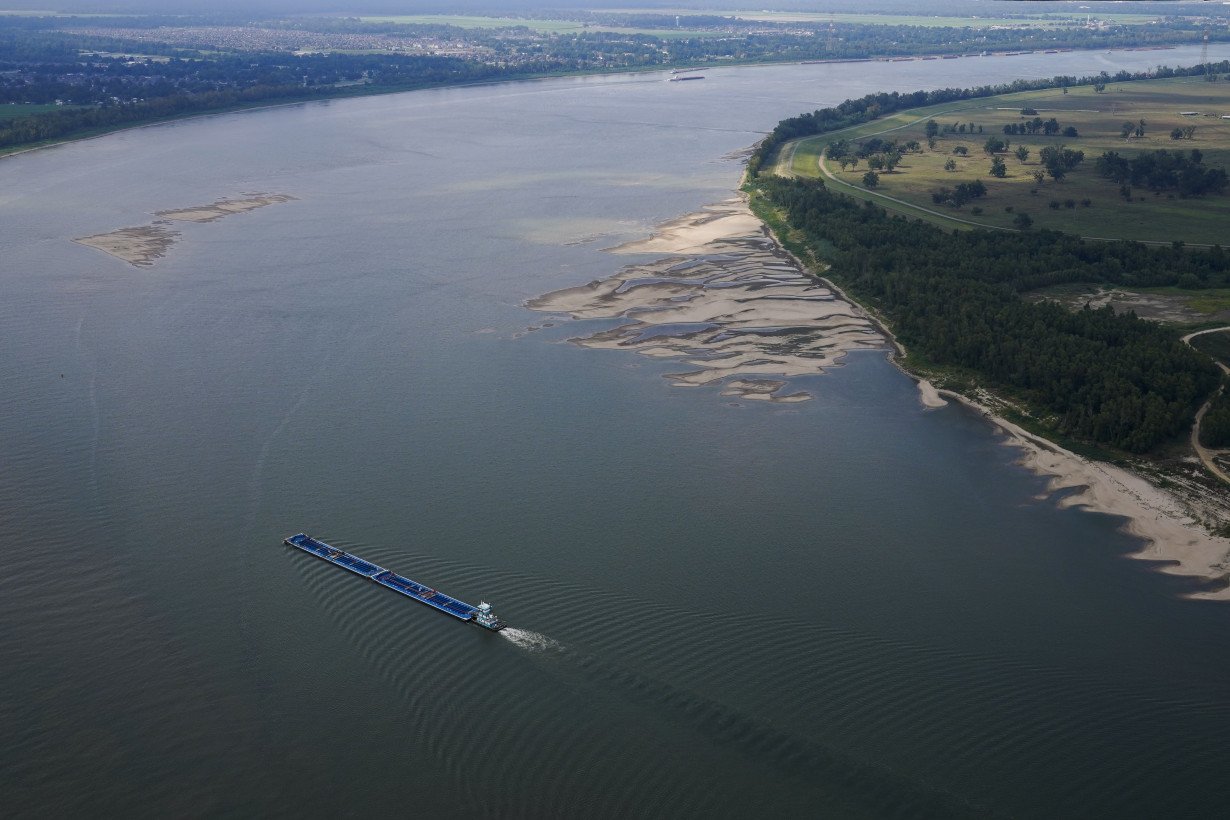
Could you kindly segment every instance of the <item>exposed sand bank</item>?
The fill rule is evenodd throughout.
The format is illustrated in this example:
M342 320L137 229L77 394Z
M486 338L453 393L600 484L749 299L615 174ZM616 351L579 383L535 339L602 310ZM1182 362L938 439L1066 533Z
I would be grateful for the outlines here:
M1048 494L1065 493L1057 502L1061 508L1078 508L1125 518L1123 530L1147 542L1132 558L1160 562L1159 568L1166 573L1210 580L1210 590L1190 594L1192 598L1230 600L1230 587L1216 588L1230 579L1230 540L1209 534L1204 522L1226 517L1230 510L1226 500L1201 491L1195 482L1181 494L1158 487L1144 477L1114 465L1085 459L996 415L988 406L948 390L938 392L977 410L1006 434L1006 443L1021 450L1021 465L1049 479Z
M795 402L809 399L806 391L787 392L792 377L823 373L853 349L901 350L892 335L836 288L805 272L800 262L781 248L740 198L724 202L666 224L650 238L621 245L610 252L672 254L652 262L629 265L607 279L550 293L527 302L531 309L568 314L578 321L622 319L624 323L570 340L589 348L630 349L643 355L681 360L697 369L668 376L679 387L721 383L721 394L756 401ZM996 415L990 401L982 404L909 374L918 382L919 399L928 409L946 406L946 397L977 409L1006 434L1006 443L1021 450L1021 465L1048 479L1048 495L1062 494L1056 503L1124 518L1123 529L1146 543L1133 557L1157 562L1163 572L1209 581L1207 590L1190 597L1230 600L1230 540L1209 534L1206 523L1230 518L1230 500L1210 494L1195 479L1175 492L1158 487L1142 476L1109 464L1089 461ZM1173 484L1183 485L1183 479L1169 476Z
M948 403L930 381L923 379L916 379L920 395L920 399L924 406L931 408L939 408L947 405Z
M163 256L179 237L179 233L166 227L165 222L160 221L146 226L125 228L108 233L78 238L72 241L95 248L136 266L151 266L155 261Z
M624 318L625 323L570 340L589 348L630 349L647 356L679 359L695 369L668 375L676 386L699 386L723 382L721 394L760 401L799 402L811 397L804 391L785 392L792 377L818 374L838 364L850 349L884 349L886 341L863 311L806 273L775 242L741 197L724 202L663 225L652 237L609 249L612 253L671 254L654 262L628 265L610 278L550 293L527 302L530 309L568 314L575 320Z
M178 221L188 221L202 223L215 221L236 213L242 213L270 205L294 200L296 198L283 194L260 194L245 198L229 199L220 199L209 205L154 212L155 216Z
M124 228L107 233L78 238L72 241L100 250L135 266L148 267L164 256L180 237L180 233L169 228L169 221L211 222L233 214L242 213L273 204L295 200L292 196L281 194L250 194L243 198L218 200L212 204L175 210L158 211L155 216L162 217L149 225Z

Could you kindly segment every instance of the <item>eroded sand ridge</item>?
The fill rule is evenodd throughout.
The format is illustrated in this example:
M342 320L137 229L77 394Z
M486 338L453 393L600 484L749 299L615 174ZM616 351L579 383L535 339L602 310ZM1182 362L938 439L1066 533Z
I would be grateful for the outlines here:
M526 303L532 309L570 315L574 320L623 319L621 324L572 339L574 343L591 348L632 350L647 356L679 359L693 369L668 376L678 386L698 386L724 382L722 394L764 401L789 402L809 399L805 391L784 392L794 377L818 374L833 366L851 349L884 349L886 341L863 311L805 273L772 239L741 198L724 202L662 226L653 237L614 248L610 252L629 254L657 253L670 255L651 262L631 264L605 279L543 295Z
M77 238L72 241L100 250L135 266L146 267L153 265L157 259L162 258L180 237L180 233L169 227L171 220L202 223L212 222L233 214L242 213L270 205L295 200L292 196L281 194L250 194L240 198L218 200L211 204L180 209L159 211L153 214L161 218L147 225L123 228L106 233Z

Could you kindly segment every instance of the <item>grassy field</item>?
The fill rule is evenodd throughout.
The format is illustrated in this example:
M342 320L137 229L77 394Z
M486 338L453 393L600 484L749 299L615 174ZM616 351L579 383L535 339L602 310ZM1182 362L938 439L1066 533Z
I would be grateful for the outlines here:
M51 104L0 104L0 120L11 119L19 117L42 113L64 108L67 106L58 106Z
M1095 159L1109 149L1127 157L1143 150L1202 150L1206 166L1230 167L1230 121L1220 117L1230 113L1230 82L1208 83L1196 77L1110 84L1102 94L1088 87L1034 91L905 111L855 128L803 140L782 149L778 168L802 176L819 176L821 151L837 138L858 139L877 135L901 143L915 139L924 146L922 153L906 154L893 173L881 173L879 186L871 192L861 186L867 164L842 172L835 161L826 165L840 184L834 187L864 198L872 198L889 208L949 226L976 224L1010 229L1017 213L1028 213L1036 228L1054 228L1093 237L1126 238L1163 242L1179 240L1194 244L1226 244L1230 238L1230 194L1183 199L1171 194L1135 190L1130 204L1119 195L1119 186L1095 174ZM1035 182L1040 149L1048 145L1083 150L1086 159L1062 181ZM1035 108L1044 120L1054 117L1062 127L1074 126L1079 137L1003 136L1002 126L1032 118L1018 113L1025 107ZM988 195L959 209L933 204L930 193L938 188L980 178L988 187ZM991 162L981 146L992 134L1010 140L1012 151L1021 144L1031 151L1026 163L1011 154L1004 155L1009 176L998 180L989 174ZM925 122L933 117L940 125L962 123L983 127L983 133L940 135L933 150L926 149ZM1146 123L1144 138L1122 139L1120 126L1143 119ZM1175 127L1197 126L1193 139L1171 140L1170 133ZM969 150L966 157L952 154L959 145ZM956 162L956 170L944 170L949 158ZM1184 111L1199 111L1199 116L1182 116Z
M448 25L463 28L495 28L523 26L543 33L559 33L606 32L649 35L663 39L675 39L718 36L719 32L713 32L679 29L628 28L590 25L576 21L565 20L459 15L397 15L393 16L362 16L364 22L390 23L409 25Z

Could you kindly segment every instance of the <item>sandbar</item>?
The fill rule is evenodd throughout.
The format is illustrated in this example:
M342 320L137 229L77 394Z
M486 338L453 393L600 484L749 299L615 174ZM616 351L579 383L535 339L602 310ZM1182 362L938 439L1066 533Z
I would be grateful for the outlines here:
M123 228L106 233L77 238L73 242L95 248L138 267L152 266L156 260L162 258L180 237L180 233L168 227L171 221L206 223L234 214L246 212L277 203L292 201L295 197L283 194L249 194L242 198L220 199L211 204L180 209L159 211L153 214L161 218L147 225Z
M173 245L179 236L178 232L169 229L164 222L157 222L149 225L125 228L107 233L78 238L72 241L100 250L135 266L143 267L150 266L158 259L165 255L166 251Z
M650 357L677 359L694 369L666 375L676 386L693 387L721 384L721 395L778 403L806 401L811 395L804 390L787 391L791 378L819 374L837 365L851 349L885 349L886 340L863 310L808 273L776 243L742 198L735 198L664 224L651 237L606 250L620 254L670 254L649 262L630 264L608 278L546 294L526 303L531 309L569 315L574 321L624 319L617 327L592 331L569 340L587 348L631 350Z
M165 219L203 223L216 221L230 215L246 212L270 205L294 200L295 197L283 194L253 194L243 198L227 199L220 199L209 205L196 206L180 209L157 211L154 215Z

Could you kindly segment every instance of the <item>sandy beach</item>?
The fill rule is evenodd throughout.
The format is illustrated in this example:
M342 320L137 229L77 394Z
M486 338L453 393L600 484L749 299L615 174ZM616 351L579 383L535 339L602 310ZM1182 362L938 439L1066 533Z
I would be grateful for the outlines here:
M662 225L652 236L607 250L619 254L670 254L651 262L630 264L609 278L550 293L526 302L534 310L567 314L576 320L624 318L625 323L570 340L588 348L629 349L650 357L678 359L693 369L668 375L674 385L693 387L721 383L721 394L750 400L788 403L808 400L810 393L791 387L791 378L818 374L836 365L852 349L884 349L885 339L864 311L806 273L775 242L742 198L735 198Z
M1178 491L1166 490L1139 474L1108 463L1090 461L999 416L992 408L992 396L981 402L953 391L937 389L931 382L906 370L899 362L904 349L892 333L877 321L875 326L887 338L894 363L918 385L920 403L930 409L946 406L948 398L976 410L1006 435L1005 444L1021 450L1020 465L1048 479L1048 496L1062 495L1056 502L1062 508L1078 508L1124 518L1123 530L1146 542L1131 558L1156 562L1162 572L1208 581L1208 589L1187 595L1191 599L1230 600L1230 540L1211 534L1209 523L1230 520L1230 498L1210 493L1196 480L1167 479ZM846 294L832 286L843 298ZM799 266L803 263L790 255Z
M569 341L588 348L629 349L650 357L681 360L694 369L668 375L676 386L721 385L720 394L745 400L787 403L808 400L809 392L791 387L792 377L818 374L835 365L852 349L877 349L903 354L893 335L828 282L804 271L802 263L783 249L740 197L720 203L659 226L651 237L607 249L616 254L665 254L658 260L628 265L609 278L546 294L526 303L534 310L570 315L574 321L624 319L624 323L573 338ZM1075 507L1123 518L1123 530L1145 542L1132 557L1155 562L1161 571L1208 581L1207 588L1189 597L1230 601L1230 540L1210 534L1208 523L1230 519L1230 501L1207 491L1200 483L1167 476L1174 490L1161 488L1142 475L1110 464L1091 461L1025 430L996 414L993 396L981 402L936 386L906 371L917 382L920 402L925 408L942 408L952 400L974 408L1005 434L1005 444L1021 451L1020 465L1048 479L1047 497L1063 508Z
M94 248L138 267L148 267L164 256L182 235L169 227L171 221L204 223L213 222L230 215L247 212L270 205L295 200L292 196L281 194L248 194L241 198L216 200L213 204L155 212L158 219L147 225L123 228L111 232L76 238L74 242Z
M1189 594L1190 598L1230 600L1230 540L1210 534L1204 522L1226 518L1230 508L1225 499L1206 494L1195 481L1178 493L1159 487L1141 475L1107 463L1091 461L1027 431L997 415L983 403L947 390L940 393L977 410L1006 435L1005 443L1021 451L1020 465L1048 479L1048 495L1063 494L1056 503L1062 508L1079 508L1124 518L1123 530L1147 542L1130 557L1157 562L1162 572L1210 580L1209 590Z

